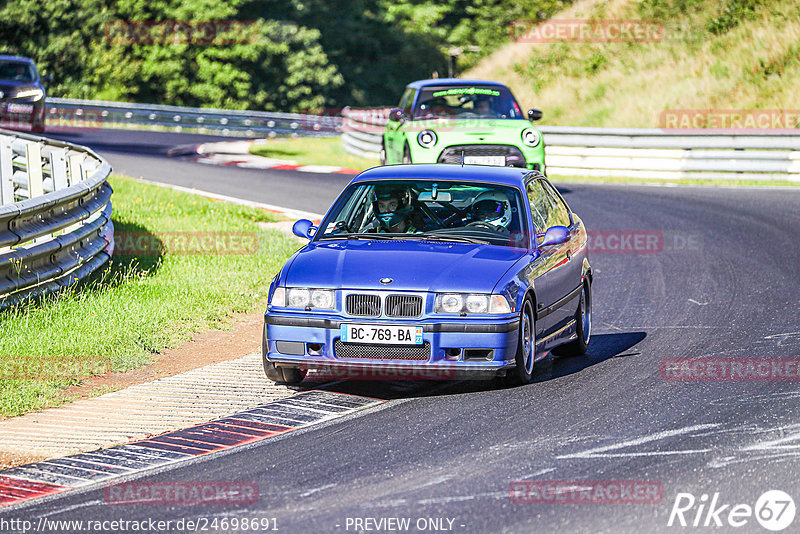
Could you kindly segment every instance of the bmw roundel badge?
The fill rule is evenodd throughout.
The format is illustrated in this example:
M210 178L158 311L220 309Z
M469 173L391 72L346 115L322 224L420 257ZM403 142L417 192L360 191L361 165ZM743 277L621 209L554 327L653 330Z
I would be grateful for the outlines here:
M386 277L381 279L380 278L380 283L384 285L387 285L392 283L394 279Z

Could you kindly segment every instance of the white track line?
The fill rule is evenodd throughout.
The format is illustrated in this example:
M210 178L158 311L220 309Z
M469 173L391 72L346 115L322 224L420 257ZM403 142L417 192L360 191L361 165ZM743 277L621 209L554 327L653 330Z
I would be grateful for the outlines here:
M280 213L292 218L303 218L313 220L321 220L324 215L275 205L252 201L187 187L164 183L141 178L132 178L139 182L169 188L178 191L236 204Z

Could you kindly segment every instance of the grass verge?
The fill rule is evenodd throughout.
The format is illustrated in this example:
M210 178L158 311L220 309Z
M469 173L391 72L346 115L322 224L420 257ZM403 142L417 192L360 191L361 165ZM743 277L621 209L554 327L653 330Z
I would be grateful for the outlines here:
M377 154L375 159L360 158L344 150L341 139L337 137L299 137L297 138L280 138L260 140L253 144L250 150L252 154L270 158L295 161L298 165L325 165L338 166L358 170L364 170L378 165Z
M663 27L663 35L648 42L583 42L571 41L540 43L520 41L510 43L480 61L474 68L463 74L463 78L494 79L508 84L525 108L536 107L543 110L545 124L611 127L663 127L662 113L678 114L682 110L782 110L791 111L797 108L796 81L800 73L800 5L796 0L579 0L551 18L555 21L580 20L652 21ZM792 128L798 126L785 124L777 128Z
M210 328L224 328L231 313L251 311L265 301L270 280L297 246L295 241L274 231L262 230L257 223L275 221L277 216L261 210L220 202L118 176L112 177L116 249L114 259L81 288L75 288L0 314L0 416L12 416L65 402L60 391L87 376L135 368L149 363L152 355L188 339L193 331Z

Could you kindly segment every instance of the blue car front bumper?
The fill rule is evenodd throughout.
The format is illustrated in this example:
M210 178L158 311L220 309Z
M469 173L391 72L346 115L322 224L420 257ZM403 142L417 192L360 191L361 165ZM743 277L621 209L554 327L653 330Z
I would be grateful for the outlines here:
M461 318L405 320L367 319L317 313L310 314L268 311L265 315L263 354L265 360L273 363L293 365L308 369L344 368L349 367L419 371L412 374L416 378L478 378L494 376L499 372L514 367L518 340L519 318L515 314L493 318ZM406 325L421 326L423 330L423 344L414 346L406 345L377 345L354 343L343 343L340 338L340 326L347 323L378 325Z

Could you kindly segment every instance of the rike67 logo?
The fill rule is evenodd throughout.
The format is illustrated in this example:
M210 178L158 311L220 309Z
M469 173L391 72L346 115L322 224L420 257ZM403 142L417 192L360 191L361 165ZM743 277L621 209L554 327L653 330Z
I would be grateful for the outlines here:
M724 502L720 497L719 492L715 492L710 498L708 494L702 494L698 499L691 493L678 493L670 513L667 526L723 528L726 532L749 525L748 532L753 531L752 522L753 517L765 529L775 532L782 531L791 525L795 519L796 507L793 498L782 490L771 490L762 494L756 501L754 506L744 503L733 504Z

